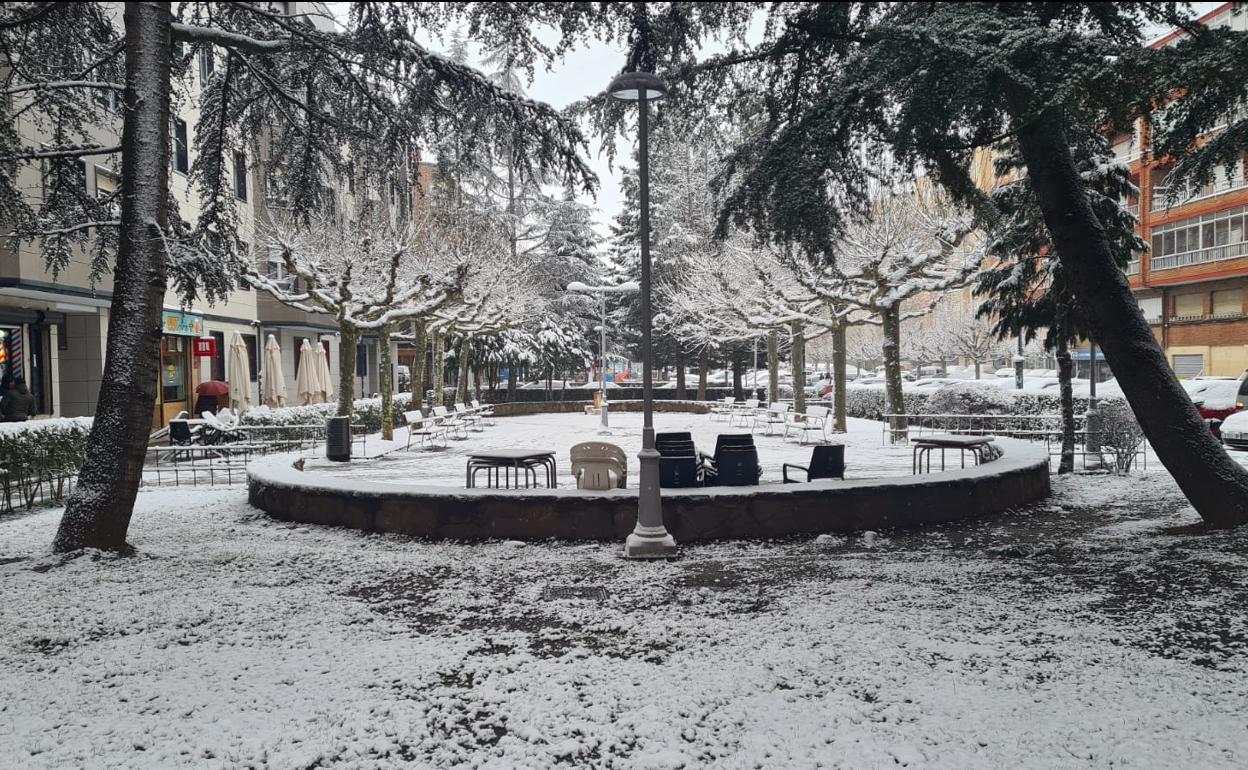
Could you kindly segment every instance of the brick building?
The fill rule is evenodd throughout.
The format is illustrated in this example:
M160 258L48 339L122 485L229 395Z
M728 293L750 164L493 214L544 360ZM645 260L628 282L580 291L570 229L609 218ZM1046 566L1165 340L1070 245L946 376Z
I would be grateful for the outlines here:
M1140 120L1131 134L1114 138L1115 157L1127 162L1140 192L1140 199L1128 202L1137 212L1141 234L1152 249L1128 267L1129 280L1144 313L1178 376L1207 375L1239 376L1248 370L1248 175L1243 158L1232 170L1218 169L1213 180L1204 187L1171 191L1167 177L1171 164L1167 159L1153 157L1150 151L1150 126ZM1248 31L1248 3L1224 3L1201 18L1206 25ZM1176 30L1152 45L1165 46L1179 39L1182 34Z

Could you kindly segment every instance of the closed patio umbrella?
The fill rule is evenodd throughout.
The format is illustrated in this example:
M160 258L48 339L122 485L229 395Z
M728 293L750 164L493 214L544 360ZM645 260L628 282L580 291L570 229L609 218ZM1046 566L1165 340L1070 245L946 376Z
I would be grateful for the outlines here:
M247 348L241 334L237 330L232 335L229 350L227 369L227 377L230 387L230 404L234 411L241 414L251 407L250 396L250 390L252 377Z
M319 403L328 403L333 397L332 380L328 362L328 358L323 345L318 342L314 349L314 354L317 365L317 379Z
M263 402L271 408L285 407L286 403L286 387L281 358L281 349L274 335L269 335L265 347L263 371L264 373Z
M296 378L296 394L302 405L314 404L314 398L317 387L318 367L315 354L308 340L305 338L300 347L300 355Z

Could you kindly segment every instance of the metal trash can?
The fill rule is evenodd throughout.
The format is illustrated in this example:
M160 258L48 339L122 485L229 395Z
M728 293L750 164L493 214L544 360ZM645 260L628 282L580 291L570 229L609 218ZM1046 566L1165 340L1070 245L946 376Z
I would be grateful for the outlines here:
M336 462L348 462L351 458L351 433L350 418L345 416L336 416L329 418L327 425L327 459Z

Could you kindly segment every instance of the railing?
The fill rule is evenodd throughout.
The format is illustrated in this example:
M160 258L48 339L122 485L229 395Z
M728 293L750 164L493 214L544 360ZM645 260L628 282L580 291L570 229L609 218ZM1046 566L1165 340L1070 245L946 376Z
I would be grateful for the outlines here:
M1172 269L1193 265L1226 260L1248 256L1248 242L1236 243L1193 250L1175 254L1151 258L1150 269L1154 271Z
M1172 203L1169 199L1170 188L1165 185L1156 185L1152 188L1151 199L1151 211L1155 212L1179 208L1204 199L1221 195L1248 187L1248 177L1241 177L1229 180L1221 180L1196 190L1189 190L1185 196L1181 190L1180 195Z
M24 507L29 509L37 505L53 504L63 501L72 490L83 458L76 453L52 453L45 450L20 457L0 457L0 512L12 512Z

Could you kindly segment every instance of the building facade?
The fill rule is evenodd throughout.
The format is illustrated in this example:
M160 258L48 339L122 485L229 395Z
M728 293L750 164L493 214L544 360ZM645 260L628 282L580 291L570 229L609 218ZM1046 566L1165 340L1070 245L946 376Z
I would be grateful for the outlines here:
M113 279L107 274L92 280L88 251L79 250L66 268L54 275L48 271L40 243L22 243L11 237L0 239L0 372L22 376L35 395L38 416L93 416L101 382L107 377L106 348ZM240 333L248 350L251 378L248 395L252 404L261 404L263 347L270 333L281 345L288 404L300 404L294 385L301 342L306 339L327 349L332 379L338 381L338 333L331 317L292 309L240 280L236 290L220 303L184 305L172 290L165 297L159 383L152 422L158 428L179 412L193 410L197 386L208 380L227 380L226 360L233 333ZM199 55L181 84L189 98L180 100L171 130L171 192L184 219L193 222L199 212L199 199L187 177L195 160L192 140L199 117L199 92L220 64L220 53ZM268 257L256 234L271 215L262 165L256 161L264 146L258 138L246 153L236 153L230 165L242 240L266 273L280 278L280 265ZM80 180L87 195L103 196L120 186L119 157L84 158ZM378 391L380 358L376 339L362 339L357 354L356 393L369 394ZM120 144L121 113L118 101L100 103L100 118L93 130L102 145ZM30 163L19 170L19 183L35 202L42 198L44 185L39 168ZM269 3L271 8L295 15L316 7L313 22L327 24L330 16L318 3ZM17 125L25 141L33 147L46 140L46 129L24 116ZM214 338L215 355L197 355L195 340Z
M1141 119L1131 134L1114 138L1113 147L1117 159L1128 164L1140 194L1139 199L1127 202L1138 216L1141 235L1152 247L1128 268L1129 281L1143 311L1177 375L1183 377L1202 375L1240 376L1248 369L1248 170L1242 157L1232 169L1218 169L1210 182L1199 189L1172 190L1167 177L1172 166L1168 159L1154 157L1150 151L1150 127ZM1224 3L1201 18L1206 25L1248 31L1248 3ZM1156 42L1155 46L1170 45L1182 36L1178 30Z

